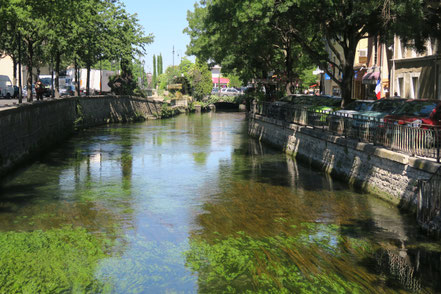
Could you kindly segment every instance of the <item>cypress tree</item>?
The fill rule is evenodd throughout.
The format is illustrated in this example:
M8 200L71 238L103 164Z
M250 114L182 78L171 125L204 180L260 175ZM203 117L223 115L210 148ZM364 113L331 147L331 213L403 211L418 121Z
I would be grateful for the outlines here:
M162 52L159 56L159 74L163 74L163 65Z
M156 57L157 56L153 55L153 73L152 80L153 88L156 88L157 78L157 72Z

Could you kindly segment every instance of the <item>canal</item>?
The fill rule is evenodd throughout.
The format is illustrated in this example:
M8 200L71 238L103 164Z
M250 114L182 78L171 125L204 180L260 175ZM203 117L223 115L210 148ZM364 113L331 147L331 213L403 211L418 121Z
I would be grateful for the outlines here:
M393 206L373 196L356 191L345 184L299 163L247 136L246 117L241 113L212 113L200 115L183 115L171 119L132 124L117 124L85 130L52 150L37 161L4 180L0 190L0 293L294 293L433 293L441 291L441 245L421 235L413 217L401 213Z

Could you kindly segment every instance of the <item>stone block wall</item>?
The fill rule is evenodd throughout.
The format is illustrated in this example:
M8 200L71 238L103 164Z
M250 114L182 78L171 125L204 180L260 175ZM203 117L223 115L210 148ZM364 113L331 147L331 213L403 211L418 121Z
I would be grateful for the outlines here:
M98 96L94 97L77 97L60 99L41 102L25 103L9 109L0 110L0 176L4 175L21 163L41 152L46 150L52 145L67 138L77 129L85 128L113 122L125 122L143 119L154 119L160 115L162 103L153 100L124 96L119 97L113 96Z
M351 183L392 202L414 208L417 200L418 179L429 179L438 169L440 165L433 161L413 157L368 144L332 135L319 129L289 123L279 120L251 113L249 117L249 131L250 135L283 150L287 153L292 155L300 160L305 161L333 175L345 179Z

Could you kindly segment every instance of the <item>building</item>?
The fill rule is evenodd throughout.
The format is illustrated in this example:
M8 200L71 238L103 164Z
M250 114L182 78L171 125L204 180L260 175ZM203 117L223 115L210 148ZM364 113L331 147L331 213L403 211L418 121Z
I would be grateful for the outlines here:
M441 55L440 40L430 39L426 42L426 52L420 53L405 44L399 37L394 36L394 53L392 61L392 75L391 92L405 98L436 99L441 100Z
M367 62L368 64L368 38L364 38L357 44L357 48L354 63L354 74L352 92L352 99L366 99L366 86L363 82L363 76L367 73L368 67Z
M14 73L13 69L14 69L13 61L11 57L7 55L1 55L0 53L0 75L7 75L14 84Z
M14 85L18 86L19 69L19 65L17 65L17 76L15 80L14 77L14 63L12 59L9 55L1 55L0 53L0 75L7 75L10 79ZM25 86L28 78L28 73L25 64L22 64L22 85ZM39 74L42 75L49 75L50 71L48 66L42 66L39 70ZM37 76L37 68L34 67L32 71L33 73L33 83L35 83Z
M228 78L222 77L221 68L221 66L220 65L216 65L211 69L213 86L214 88L223 87L228 87L228 85L230 81Z

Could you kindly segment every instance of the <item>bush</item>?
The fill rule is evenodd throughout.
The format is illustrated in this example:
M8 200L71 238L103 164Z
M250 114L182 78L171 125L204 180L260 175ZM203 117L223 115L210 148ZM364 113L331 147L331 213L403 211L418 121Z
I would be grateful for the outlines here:
M114 94L119 95L133 95L136 88L136 82L134 81L132 76L127 74L122 74L124 75L116 75L112 77L110 77L110 80L108 84Z

